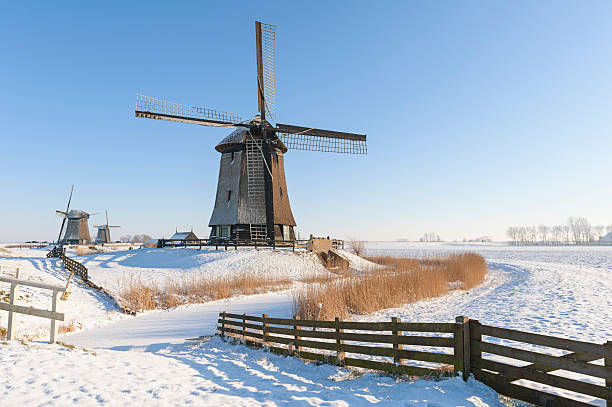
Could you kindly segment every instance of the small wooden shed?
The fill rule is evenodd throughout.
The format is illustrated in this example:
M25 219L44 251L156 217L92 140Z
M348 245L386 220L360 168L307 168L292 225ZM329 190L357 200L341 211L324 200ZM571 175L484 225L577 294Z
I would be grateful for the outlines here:
M177 230L174 235L171 236L170 240L191 241L199 240L199 239L195 234L193 231L183 232L178 232L178 230Z

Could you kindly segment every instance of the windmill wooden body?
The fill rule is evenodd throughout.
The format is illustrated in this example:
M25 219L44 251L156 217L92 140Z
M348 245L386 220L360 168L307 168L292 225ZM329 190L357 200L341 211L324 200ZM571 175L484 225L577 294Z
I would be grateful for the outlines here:
M276 35L274 26L256 22L258 116L246 121L231 113L173 103L141 95L137 95L136 117L146 118L236 129L215 147L222 154L215 205L209 224L211 228L211 238L224 238L236 240L263 240L267 241L295 239L293 228L296 224L290 207L284 169L284 154L290 149L357 154L367 154L366 135L325 130L309 127L272 123L276 118L275 83L275 41Z
M97 230L97 234L96 238L95 243L101 243L99 244L108 243L112 242L110 235L110 228L118 228L121 226L111 225L109 223L108 216L108 212L106 209L106 224L102 225L96 225Z
M89 230L88 221L90 214L80 210L70 210L70 205L72 196L74 189L74 184L72 186L67 206L65 211L56 211L56 215L63 217L57 243L58 245L71 244L87 244L91 241ZM62 238L62 234L64 231L64 226L66 226L64 235Z
M81 210L70 210L66 212L60 211L55 211L67 221L65 233L58 243L62 245L67 244L88 244L91 240L88 223L88 221L90 214Z

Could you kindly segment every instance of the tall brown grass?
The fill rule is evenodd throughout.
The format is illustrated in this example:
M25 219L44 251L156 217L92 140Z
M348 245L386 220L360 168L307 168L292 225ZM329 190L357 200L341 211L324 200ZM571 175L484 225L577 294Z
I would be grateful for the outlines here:
M76 246L75 249L75 254L80 255L86 255L93 254L102 253L103 251L93 248L85 246Z
M294 281L284 278L275 278L262 276L250 273L237 274L239 275L214 277L202 276L179 280L169 279L161 284L143 282L140 278L132 278L124 280L119 291L119 296L125 306L137 311L156 309L165 309L184 304L199 303L232 297L238 295L251 295L290 288ZM327 282L334 278L330 275L323 275L304 278L302 282L310 284Z
M390 257L370 257L369 260L387 267L381 270L372 271L359 275L352 275L324 283L312 284L294 293L294 313L304 319L332 319L336 317L345 317L352 313L357 314L365 314L388 308L396 307L419 300L441 296L447 293L453 283L464 289L470 289L483 282L487 271L485 260L477 254L468 253L421 259Z

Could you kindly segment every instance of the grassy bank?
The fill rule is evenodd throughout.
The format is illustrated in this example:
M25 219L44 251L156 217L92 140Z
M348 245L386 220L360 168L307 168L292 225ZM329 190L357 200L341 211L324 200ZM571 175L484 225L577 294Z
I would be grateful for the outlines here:
M304 319L332 319L336 317L345 317L351 314L367 314L383 309L397 307L420 300L444 295L454 288L470 289L483 282L487 271L485 260L481 255L466 253L420 259L385 256L368 258L367 259L384 267L365 273L351 275L331 281L312 284L294 292L294 313Z

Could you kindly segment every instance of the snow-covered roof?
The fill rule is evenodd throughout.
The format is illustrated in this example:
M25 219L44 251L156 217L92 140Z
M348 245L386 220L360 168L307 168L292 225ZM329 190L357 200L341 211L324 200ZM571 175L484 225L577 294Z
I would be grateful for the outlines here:
M178 232L178 231L173 235L172 235L170 239L173 240L198 240L197 236L192 232L194 231L186 232Z
M600 241L607 242L612 242L612 232L611 232L606 235L600 238Z

